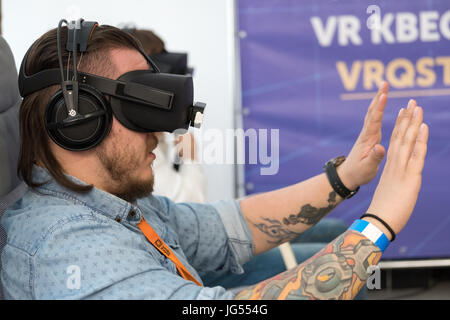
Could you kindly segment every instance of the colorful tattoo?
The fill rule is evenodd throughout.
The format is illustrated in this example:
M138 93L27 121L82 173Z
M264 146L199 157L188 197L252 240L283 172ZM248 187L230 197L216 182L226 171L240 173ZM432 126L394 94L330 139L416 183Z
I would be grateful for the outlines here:
M358 293L370 275L367 271L369 266L376 265L381 257L381 252L377 246L359 232L348 230L308 260L294 268L244 290L236 295L235 299L279 299L283 300L298 299L306 299L310 300L321 299L353 299Z

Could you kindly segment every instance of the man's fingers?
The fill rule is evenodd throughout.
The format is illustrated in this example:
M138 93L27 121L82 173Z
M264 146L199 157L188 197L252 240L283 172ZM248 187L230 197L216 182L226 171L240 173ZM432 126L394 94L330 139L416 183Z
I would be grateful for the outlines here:
M368 119L369 118L371 113L377 106L379 102L380 98L381 95L385 93L386 97L389 90L389 86L387 82L385 81L381 82L381 83L375 96L370 103L368 110L367 108L366 119Z
M377 93L370 103L369 107L367 110L366 115L364 118L364 125L368 122L372 114L374 109L378 109L377 108L378 105L379 107L380 97L383 94L387 95L389 88L388 82L384 81L383 81L378 89Z
M383 81L380 85L376 95L375 96L372 100L370 105L368 109L369 110L375 109L379 101L380 96L383 94L387 95L389 87L387 82L385 81Z
M406 131L405 135L402 142L402 148L400 152L401 157L401 161L405 164L408 162L414 147L417 136L419 132L419 129L423 121L423 111L421 107L417 106L412 111L412 116L409 127Z
M399 148L398 144L401 144L403 138L409 126L410 121L413 113L413 108L418 104L413 100L411 99L408 104L408 109L401 109L397 118L397 120L391 136L390 145L390 149L395 150Z
M384 111L387 103L387 98L388 86L387 82L383 82L380 87L376 95L372 101L370 106L366 114L364 121L364 125L358 140L363 143L369 141L372 143L379 143L381 140L381 130Z
M366 131L367 135L372 136L372 135L381 134L381 129L384 111L387 103L387 96L384 92L379 96L378 100L370 114L366 124ZM382 139L380 135L378 142Z
M411 172L420 174L422 172L427 151L427 145L429 134L429 130L428 126L424 123L422 123L419 128L419 130L417 135L412 153L408 163L408 170L411 170Z

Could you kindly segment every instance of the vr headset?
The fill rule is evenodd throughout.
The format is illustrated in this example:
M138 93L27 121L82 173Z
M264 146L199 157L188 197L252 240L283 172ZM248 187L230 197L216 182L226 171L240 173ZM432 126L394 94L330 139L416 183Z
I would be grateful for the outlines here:
M74 151L86 150L95 147L107 136L111 127L113 114L121 124L131 130L139 132L152 132L163 131L172 132L178 129L188 129L189 126L200 127L204 110L206 104L199 102L193 103L193 82L191 76L174 74L161 73L157 65L140 48L139 50L148 63L150 70L142 70L127 72L115 80L77 71L77 55L86 51L91 37L99 23L81 20L69 23L65 20L59 21L57 33L59 68L47 69L28 76L25 71L28 56L33 44L29 49L22 62L19 73L19 89L21 96L25 97L37 91L53 85L61 85L61 89L56 92L49 101L45 114L45 124L47 132L54 142L66 149ZM68 24L68 38L65 49L72 53L73 67L70 71L63 68L60 38L62 23Z

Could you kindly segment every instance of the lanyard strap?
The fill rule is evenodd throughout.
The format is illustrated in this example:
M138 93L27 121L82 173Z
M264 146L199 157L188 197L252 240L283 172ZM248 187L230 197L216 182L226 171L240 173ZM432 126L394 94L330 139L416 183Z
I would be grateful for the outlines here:
M137 225L142 232L154 247L156 248L164 255L174 263L180 275L185 279L193 282L200 286L201 285L178 259L175 255L147 222L143 218Z

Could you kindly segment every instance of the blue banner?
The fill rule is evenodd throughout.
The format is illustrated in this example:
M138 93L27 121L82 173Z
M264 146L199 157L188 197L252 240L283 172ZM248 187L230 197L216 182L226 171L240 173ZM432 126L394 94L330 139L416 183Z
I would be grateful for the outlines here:
M244 118L244 129L279 129L279 172L274 175L261 175L260 169L264 164L246 164L245 179L248 194L271 190L299 182L322 172L324 163L335 156L348 154L361 129L367 108L381 80L387 80L391 86L383 123L382 144L387 148L396 117L400 108L406 106L409 99L413 97L424 110L424 121L430 126L430 137L421 190L417 204L410 220L397 239L385 252L383 259L450 258L450 84L450 0L398 0L394 1L328 0L277 1L273 0L239 0L238 7L242 85L242 103ZM344 201L329 217L340 217L349 225L368 208L382 170L370 184L363 186L354 198Z

